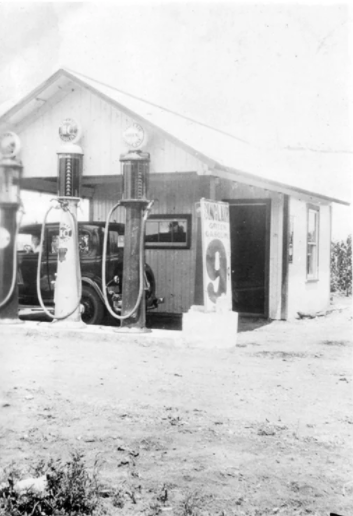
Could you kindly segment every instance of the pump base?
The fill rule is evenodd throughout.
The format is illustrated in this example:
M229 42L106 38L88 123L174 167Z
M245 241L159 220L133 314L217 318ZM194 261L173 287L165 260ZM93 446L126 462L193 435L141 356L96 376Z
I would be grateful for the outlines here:
M58 320L54 320L50 322L43 322L37 323L42 327L43 327L67 330L65 329L83 329L87 328L88 325L81 321L74 321Z
M86 325L83 321L73 321L57 320L53 320L51 324L51 325L57 327L55 328L70 329L82 329L87 327L87 323Z
M141 328L137 327L122 327L120 328L112 330L116 333L127 334L134 334L151 333L152 331L151 329L144 327Z

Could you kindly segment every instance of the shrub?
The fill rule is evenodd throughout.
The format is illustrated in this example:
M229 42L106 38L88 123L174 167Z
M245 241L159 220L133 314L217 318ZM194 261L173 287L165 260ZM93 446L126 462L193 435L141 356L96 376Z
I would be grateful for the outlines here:
M72 453L70 460L65 462L51 459L47 464L42 461L34 468L34 477L46 476L47 486L44 492L40 493L31 491L19 492L16 488L15 476L10 472L7 486L0 489L0 516L21 516L25 515L40 516L93 515L99 506L99 488L97 478L97 462L92 475L88 474L82 455L78 453Z
M338 292L343 293L347 296L352 295L352 238L350 234L346 240L332 242L331 247L331 292Z

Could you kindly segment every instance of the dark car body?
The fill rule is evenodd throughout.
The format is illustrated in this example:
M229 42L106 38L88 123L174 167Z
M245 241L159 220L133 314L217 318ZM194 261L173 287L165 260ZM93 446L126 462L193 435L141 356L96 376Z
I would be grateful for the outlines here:
M106 312L102 290L102 265L103 245L105 222L78 222L79 247L82 283L82 300L83 310L82 319L89 324L100 324ZM39 239L41 232L41 224L32 224L21 227L18 237L18 269L19 303L23 306L39 306L36 282L39 249L33 245ZM107 293L113 309L119 314L121 306L121 293L123 266L124 238L124 224L118 223L110 223L107 247L106 273ZM40 279L41 295L45 304L49 306L53 305L58 256L57 249L59 230L59 223L49 223L45 228L41 266ZM146 305L148 310L156 307L161 300L155 297L155 281L153 273L150 267L145 265L145 275Z

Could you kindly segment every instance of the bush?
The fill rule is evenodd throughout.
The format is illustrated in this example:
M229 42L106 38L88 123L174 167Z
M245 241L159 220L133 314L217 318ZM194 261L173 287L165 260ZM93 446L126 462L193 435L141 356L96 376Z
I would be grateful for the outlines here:
M73 453L70 460L64 462L52 459L47 463L41 462L34 468L34 477L46 476L47 485L45 491L41 493L28 490L20 493L16 488L15 475L11 471L8 477L6 487L2 487L0 491L0 516L21 516L25 515L38 516L93 515L99 506L99 488L97 478L97 463L91 476L88 472L81 454Z
M343 293L347 296L352 295L352 238L350 234L345 241L340 241L332 242L331 247L331 292L338 292Z

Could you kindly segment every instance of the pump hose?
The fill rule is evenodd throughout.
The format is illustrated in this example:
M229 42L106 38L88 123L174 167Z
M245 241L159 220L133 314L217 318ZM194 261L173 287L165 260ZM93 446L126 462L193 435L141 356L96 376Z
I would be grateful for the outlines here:
M141 301L144 290L144 283L143 256L145 224L150 210L154 201L151 201L146 208L145 212L142 219L142 223L140 235L139 256L139 273L140 283L138 295L136 303L132 310L127 315L120 316L113 311L107 298L106 273L106 259L107 251L108 231L111 215L121 204L120 200L115 206L113 206L108 215L106 222L104 234L102 264L102 284L103 294L106 306L110 314L115 318L119 320L124 320L132 316L137 309Z
M7 304L11 297L14 291L16 285L17 273L17 239L23 215L23 206L22 208L21 215L19 220L16 226L14 242L13 253L13 269L11 285L8 293L4 300L0 302L0 308L4 307Z
M40 249L38 257L38 262L36 283L38 299L41 307L47 316L53 319L57 320L61 320L65 319L71 315L76 311L79 306L81 302L82 292L82 281L79 282L79 294L78 298L79 300L75 307L69 312L63 316L57 316L53 315L49 312L45 306L41 295L40 282L40 273L41 265L43 250L43 246L45 229L47 218L49 214L52 209L58 209L58 206L50 206L46 212L43 221L41 232L40 245ZM75 232L77 232L77 227L75 218L69 209L65 210L69 212L73 222L72 227ZM65 209L61 204L61 209ZM76 233L75 237L77 237L77 233ZM76 242L78 241L76 238Z

